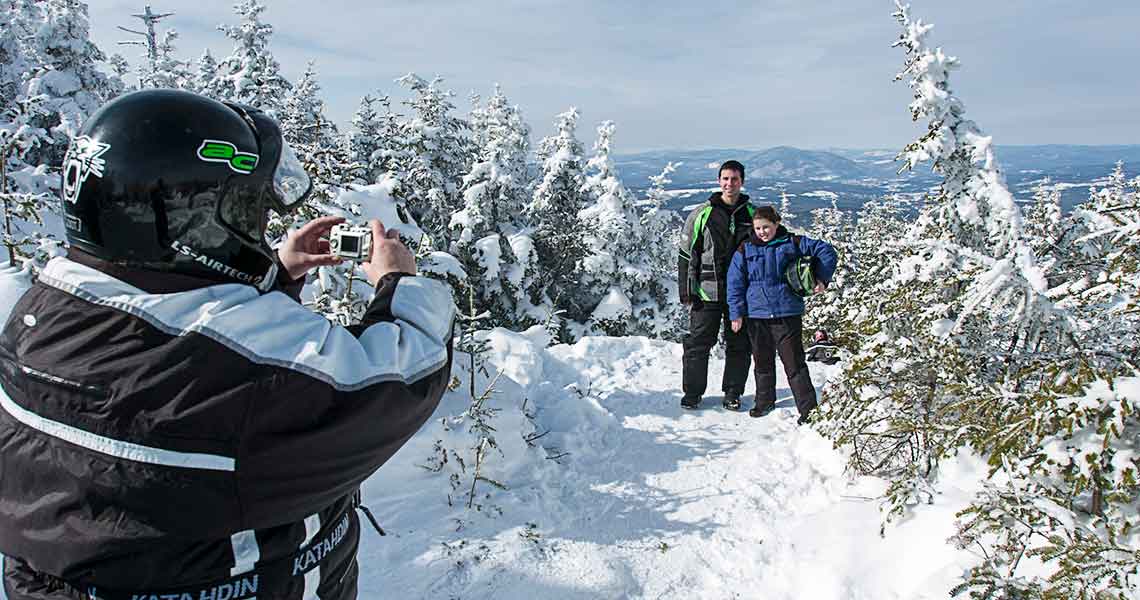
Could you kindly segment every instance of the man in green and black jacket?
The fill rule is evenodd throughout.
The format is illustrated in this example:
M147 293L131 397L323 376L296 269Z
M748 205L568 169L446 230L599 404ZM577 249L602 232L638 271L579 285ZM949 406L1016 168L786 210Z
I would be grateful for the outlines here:
M707 204L697 208L687 218L680 241L678 284L681 302L691 308L690 330L683 343L683 389L682 408L697 409L706 388L709 355L723 325L726 347L726 362L722 381L723 405L732 410L738 410L750 366L750 344L744 332L733 332L729 323L726 288L727 270L734 250L750 236L753 209L748 196L740 193L744 178L745 167L738 161L730 160L721 165L718 178L721 191L711 195Z

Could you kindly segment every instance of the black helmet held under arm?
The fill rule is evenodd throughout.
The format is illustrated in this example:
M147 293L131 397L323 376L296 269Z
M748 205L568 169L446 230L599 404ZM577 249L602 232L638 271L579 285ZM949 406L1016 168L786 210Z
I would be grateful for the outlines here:
M76 247L105 260L129 266L216 278L220 275L266 289L273 281L273 252L263 236L269 208L285 213L297 207L311 190L311 182L273 120L257 109L217 101L189 92L174 90L144 90L117 98L93 114L73 140L65 158L61 190L68 241Z

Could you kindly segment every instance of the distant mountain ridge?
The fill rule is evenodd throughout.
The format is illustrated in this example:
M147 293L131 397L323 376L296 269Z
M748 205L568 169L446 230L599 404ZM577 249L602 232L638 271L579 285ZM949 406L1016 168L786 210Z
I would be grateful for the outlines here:
M778 146L750 155L743 161L749 174L753 176L764 177L837 178L856 176L864 176L867 169L859 163L834 153L814 150L803 150L786 146Z
M920 194L938 183L938 179L926 164L912 173L897 174L901 164L894 160L898 150L880 149L801 149L786 145L763 149L728 149L660 150L614 156L614 161L625 185L640 194L648 187L648 177L658 174L669 161L682 163L671 176L673 181L668 189L677 191L669 206L677 209L701 200L716 187L716 167L725 160L734 159L744 163L746 170L745 189L759 201L777 202L781 191L786 192L805 211L830 203L830 194L837 195L840 208L855 209L870 199L893 193ZM1140 145L1107 145L1101 146L1050 144L1051 145L996 146L997 157L1011 190L1020 201L1031 197L1033 188L1046 178L1060 187L1066 210L1087 197L1089 186L1103 180L1120 160L1124 163L1126 173L1133 177L1140 172Z
M662 150L614 155L619 168L628 165L637 171L658 164L656 171L646 175L654 175L670 160L684 163L684 172L708 170L710 182L715 180L715 166L726 160L735 159L744 163L749 175L789 178L796 177L807 178L885 176L893 175L901 165L893 159L899 151L887 149L845 149L841 148L803 149L787 146L778 146L762 150L738 149ZM1048 145L996 146L997 159L1006 173L1111 166L1121 160L1135 172L1140 172L1140 145L1107 145L1101 146L1052 144Z

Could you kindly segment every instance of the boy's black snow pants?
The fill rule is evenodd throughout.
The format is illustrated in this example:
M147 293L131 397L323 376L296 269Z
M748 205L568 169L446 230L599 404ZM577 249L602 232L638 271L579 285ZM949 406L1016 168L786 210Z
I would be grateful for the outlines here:
M755 399L757 408L772 407L776 401L776 386L775 355L779 354L801 418L805 418L817 405L816 392L810 378L802 340L802 315L768 319L747 319L747 326L755 369L756 392Z
M739 396L743 394L750 364L749 341L745 331L733 332L729 321L727 304L696 301L691 305L689 334L683 339L683 393L686 398L701 399L707 387L708 363L711 349L718 342L718 334L723 327L726 345L726 357L721 389L726 396L731 395Z

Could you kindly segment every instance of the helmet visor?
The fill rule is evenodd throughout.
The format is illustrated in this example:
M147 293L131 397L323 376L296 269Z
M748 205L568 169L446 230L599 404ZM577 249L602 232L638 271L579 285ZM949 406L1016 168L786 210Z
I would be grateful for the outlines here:
M261 155L267 165L272 163L271 181L267 195L274 209L283 214L287 213L299 206L312 190L312 182L295 152L284 138L277 122L258 109L236 104L228 104L231 108L239 113L251 126L259 142ZM257 170L261 172L263 167L259 165Z
M282 141L280 157L273 173L272 183L274 199L281 204L278 208L288 211L296 207L309 193L312 183L301 162L291 147L287 142Z

